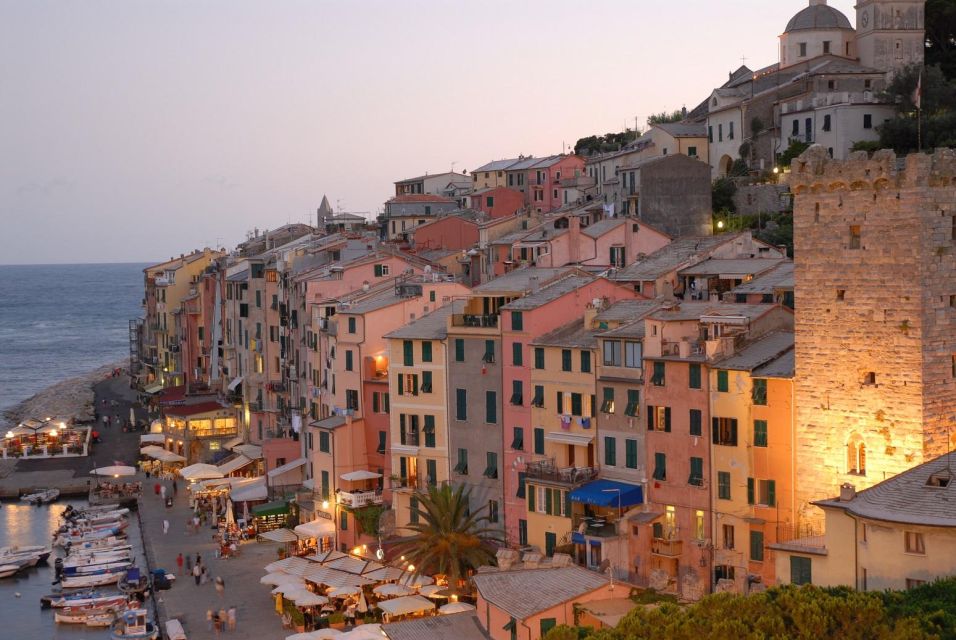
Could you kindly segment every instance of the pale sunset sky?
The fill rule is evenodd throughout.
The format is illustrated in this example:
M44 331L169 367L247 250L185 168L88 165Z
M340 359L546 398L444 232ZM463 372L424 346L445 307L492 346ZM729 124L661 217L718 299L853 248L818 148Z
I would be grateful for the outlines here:
M393 191L392 181L421 174L474 168L495 158L559 153L582 136L622 130L656 112L696 106L742 62L755 69L778 61L777 36L808 0L560 1L487 0L480 2L441 0L273 0L89 1L0 0L0 263L150 262L206 245L234 246L252 227L271 228L293 221L308 222L325 193L335 208L374 215ZM853 21L853 0L829 0Z

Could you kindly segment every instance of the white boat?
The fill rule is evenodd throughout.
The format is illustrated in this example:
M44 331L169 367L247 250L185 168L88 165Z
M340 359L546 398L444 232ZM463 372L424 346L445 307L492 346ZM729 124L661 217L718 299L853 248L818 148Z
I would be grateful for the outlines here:
M91 606L102 607L110 606L119 608L125 606L127 601L127 597L120 594L103 594L93 590L51 597L48 605L54 608L73 607L89 607Z
M85 526L118 520L128 515L130 509L125 509L114 510L96 514L83 515L82 517L70 518L67 521L77 526Z
M62 588L81 588L99 586L116 583L125 575L125 570L114 572L99 573L91 575L76 575L64 576L61 581Z
M105 627L110 625L115 618L115 609L107 607L65 607L57 609L54 613L54 618L57 623L78 624L83 624L87 626L92 626Z
M82 535L103 530L115 528L124 529L128 526L128 519L121 517L107 521L86 525L70 524L60 527L59 532L73 536Z
M90 554L70 555L62 561L63 568L71 567L86 566L111 562L126 561L132 559L132 552L128 549Z
M73 544L82 543L110 538L114 538L122 534L122 529L118 528L111 528L88 532L82 534L74 535L67 533L61 534L56 537L56 544L59 546L65 546L68 544Z
M41 545L13 545L15 546L0 547L0 558L7 555L13 554L30 553L46 551L50 552L50 547Z
M30 566L34 566L39 563L46 561L52 552L52 547L34 546L28 546L26 547L7 547L0 551L0 564L9 563L18 563L26 560L30 561Z
M68 505L61 514L62 517L67 518L82 517L120 509L120 505L117 503L110 503L112 504L93 505L79 509L76 508L72 505Z
M87 552L112 548L123 547L131 548L124 536L119 537L109 537L74 543L70 544L69 549L70 554Z
M156 640L159 635L159 628L149 617L146 609L131 609L121 613L119 617L112 623L110 636L111 640Z
M112 572L118 570L124 571L133 565L132 561L127 560L125 561L117 561L105 563L66 567L63 568L63 576L93 575Z
M2 564L0 567L0 578L4 578L12 576L20 570L21 566L18 564Z
M59 489L49 489L38 491L37 492L21 496L20 501L36 504L52 502L54 500L58 497L60 493Z

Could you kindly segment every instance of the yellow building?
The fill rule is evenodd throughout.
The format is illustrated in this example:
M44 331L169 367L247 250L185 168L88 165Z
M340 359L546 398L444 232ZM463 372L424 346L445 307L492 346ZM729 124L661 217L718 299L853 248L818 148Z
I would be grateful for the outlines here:
M202 273L213 260L225 254L205 248L144 269L146 317L144 328L143 361L147 369L146 382L166 387L184 384L183 365L181 360L180 337L177 333L175 314L180 313L182 300L197 293L196 287Z
M862 590L907 589L938 578L956 575L956 485L954 481L956 453L948 453L859 492L849 482L842 485L840 497L814 502L825 514L826 534L817 537L797 539L775 545L778 582L799 584L810 583L822 586L847 585Z
M427 490L428 485L439 485L449 480L448 446L448 418L446 348L447 324L453 305L447 305L385 336L388 342L390 411L389 415L392 503L399 535L410 534L403 527L416 519L417 492Z
M773 332L739 348L735 353L714 363L710 369L711 466L713 553L715 577L719 588L740 593L750 592L752 576L759 576L762 584L773 584L775 575L773 559L766 550L766 545L777 541L778 531L792 528L793 516L792 465L793 405L792 399L793 353L793 334L789 332Z
M532 341L531 402L532 441L527 449L533 454L526 466L525 492L527 504L527 541L550 557L558 547L564 548L572 543L571 536L574 525L572 505L569 495L572 490L596 476L595 367L593 351L597 344L595 334L584 320L577 320Z

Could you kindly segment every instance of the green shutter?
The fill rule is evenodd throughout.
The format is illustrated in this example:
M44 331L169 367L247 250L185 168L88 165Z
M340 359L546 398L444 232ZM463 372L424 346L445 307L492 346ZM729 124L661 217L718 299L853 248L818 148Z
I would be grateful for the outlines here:
M514 366L523 366L523 344L515 341L512 345L512 358Z
M572 415L578 416L582 416L583 406L583 399L581 394L577 393L571 393L571 411Z
M414 366L414 343L410 340L404 340L403 343L403 364L406 366Z
M422 374L422 389L421 389L423 393L431 393L433 390L433 386L432 371L423 371Z
M563 392L557 390L556 395L556 414L562 414L564 410L563 403Z
M729 376L727 370L717 370L717 387L718 392L728 392L729 388Z
M534 453L537 455L544 455L545 449L545 432L543 428L534 428Z
M534 360L536 369L545 369L545 353L543 348L539 347L534 347Z
M329 498L330 492L329 472L324 470L321 473L321 495L324 501Z
M466 404L467 400L467 393L465 389L456 389L456 419L462 421L467 420L467 408Z
M495 424L497 421L497 396L495 391L486 391L486 415L485 422L489 424Z
M455 358L457 362L462 362L465 360L464 339L455 339Z
M374 276L377 277L382 277L383 273L382 265L381 264L378 264L374 265Z
M516 497L523 499L526 497L526 473L522 472L518 472L518 486L516 494Z
M562 352L562 371L568 372L572 371L572 351L568 349L564 349Z
M432 345L431 341L423 341L421 346L422 354L422 362L432 362Z
M386 431L379 431L379 441L377 449L377 453L385 453L386 449L386 438L387 436Z
M433 486L437 485L437 461L429 458L426 462L426 468L427 482Z
M616 438L612 436L605 436L604 441L605 451L604 464L610 466L616 466Z
M750 559L753 561L764 561L764 536L762 531L750 531Z
M571 496L570 498L571 492L567 490L564 494L564 516L570 518L572 513L571 508Z
M511 311L511 328L515 331L519 331L523 330L523 313L519 311Z
M589 373L591 370L591 363L590 352L583 349L580 353L581 372L585 373Z
M404 395L404 374L397 374L397 387L398 395Z
M650 431L654 430L654 426L655 408L653 405L647 405L647 429Z
M372 407L373 413L380 413L380 396L378 392L374 392L372 396Z
M690 426L689 431L690 435L695 436L702 436L702 414L700 410L694 409L689 410L689 422Z
M416 497L412 496L409 503L410 513L409 522L414 524L419 522L418 500Z
M631 439L625 439L626 453L626 467L630 469L636 469L638 465L637 460L637 440Z
M550 488L545 490L545 513L548 515L552 515L553 511L553 498L552 493Z
M665 420L664 431L667 432L671 432L671 407L665 407L664 412L664 422Z
M701 365L695 363L689 365L689 388L694 389L701 389Z
M536 508L536 485L526 485L528 508L528 512L535 512Z
M767 499L767 506L773 507L776 503L775 488L775 480L768 480L767 483L768 492Z
M755 420L754 424L753 445L757 447L768 447L768 429L766 420Z
M747 481L747 498L748 504L752 505L755 504L755 483L754 478L748 476Z

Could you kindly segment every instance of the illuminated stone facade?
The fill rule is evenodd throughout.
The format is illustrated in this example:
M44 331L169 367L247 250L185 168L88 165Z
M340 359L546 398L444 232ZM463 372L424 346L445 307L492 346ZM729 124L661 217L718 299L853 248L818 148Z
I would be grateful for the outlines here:
M849 482L862 489L948 451L956 406L956 256L956 151L942 150L933 155L913 154L900 163L891 151L879 151L869 160L865 152L851 154L847 161L830 161L823 146L813 146L793 163L796 327L795 332L796 372L797 498L806 519L817 510L805 507L807 501L838 495L840 483Z

